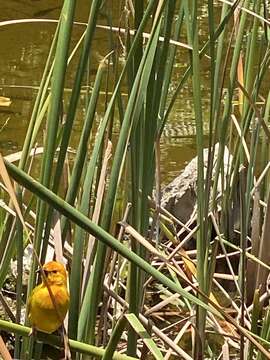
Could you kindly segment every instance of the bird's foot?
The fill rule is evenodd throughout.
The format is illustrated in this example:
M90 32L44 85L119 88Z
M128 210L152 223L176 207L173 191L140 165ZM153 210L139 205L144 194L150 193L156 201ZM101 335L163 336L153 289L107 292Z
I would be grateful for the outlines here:
M71 353L69 345L68 338L66 331L63 325L58 329L58 330L60 334L61 340L61 342L64 346L64 359L66 360L70 360L71 358Z
M37 329L35 327L31 327L31 328L30 332L28 336L31 337L31 336L36 337L37 335Z

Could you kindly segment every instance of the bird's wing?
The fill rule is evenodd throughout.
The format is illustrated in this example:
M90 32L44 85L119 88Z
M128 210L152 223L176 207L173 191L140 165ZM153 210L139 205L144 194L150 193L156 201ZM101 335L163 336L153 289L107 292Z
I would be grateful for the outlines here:
M69 303L69 294L66 288L67 287L57 287L59 288L55 289L54 294L56 302L61 306L68 307Z
M27 306L29 319L31 320L31 314L33 302L33 299L37 291L39 290L40 286L41 285L37 286L33 289L33 290L27 301Z

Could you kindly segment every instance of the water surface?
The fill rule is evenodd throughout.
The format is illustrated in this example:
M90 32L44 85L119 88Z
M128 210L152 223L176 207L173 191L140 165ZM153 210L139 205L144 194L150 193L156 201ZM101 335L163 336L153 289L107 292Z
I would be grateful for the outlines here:
M4 155L21 150L37 91L35 87L39 85L55 28L55 24L46 23L31 23L11 25L0 28L0 96L11 97L12 103L10 107L0 107L0 150ZM166 183L174 177L196 153L195 137L178 138L179 132L178 130L182 123L186 123L190 127L194 126L194 118L191 85L188 81L179 95L176 103L170 116L169 123L165 132L166 136L162 138L161 164L162 182ZM63 2L55 0L11 0L0 2L0 21L15 19L32 18L42 18L57 19ZM176 86L187 64L187 50L178 49L179 62L175 64L173 80L171 87L171 93ZM94 43L94 50L103 56L107 54L109 49L108 40L108 33L104 30L97 30ZM81 123L84 113L84 97L82 96L81 105L76 118L73 137L71 145L76 146L80 133ZM88 1L80 0L76 10L76 21L87 22ZM207 122L207 106L208 102L207 83L207 63L202 74L206 84L203 93L204 100L203 105L205 118ZM71 65L66 84L67 87L71 87L76 65L75 60ZM113 1L113 25L118 25L119 11L117 1ZM83 30L82 26L76 26L73 32L73 45L77 41ZM94 78L97 66L97 61L94 56L90 67L90 74ZM101 16L97 23L104 24L106 18ZM206 9L202 9L201 19L205 17ZM104 108L99 108L98 112L102 115Z

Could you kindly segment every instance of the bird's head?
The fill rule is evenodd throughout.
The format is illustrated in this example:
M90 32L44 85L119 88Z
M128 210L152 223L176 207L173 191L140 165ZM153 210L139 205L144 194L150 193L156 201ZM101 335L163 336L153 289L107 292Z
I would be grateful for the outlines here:
M60 263L56 261L51 261L47 263L42 268L44 272L49 285L57 285L66 284L67 280L67 273L64 266Z

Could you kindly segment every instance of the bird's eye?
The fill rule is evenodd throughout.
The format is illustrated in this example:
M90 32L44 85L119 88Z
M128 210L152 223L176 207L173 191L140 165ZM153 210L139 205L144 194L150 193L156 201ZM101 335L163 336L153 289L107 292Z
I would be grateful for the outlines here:
M55 270L53 271L51 272L55 274L59 271Z

